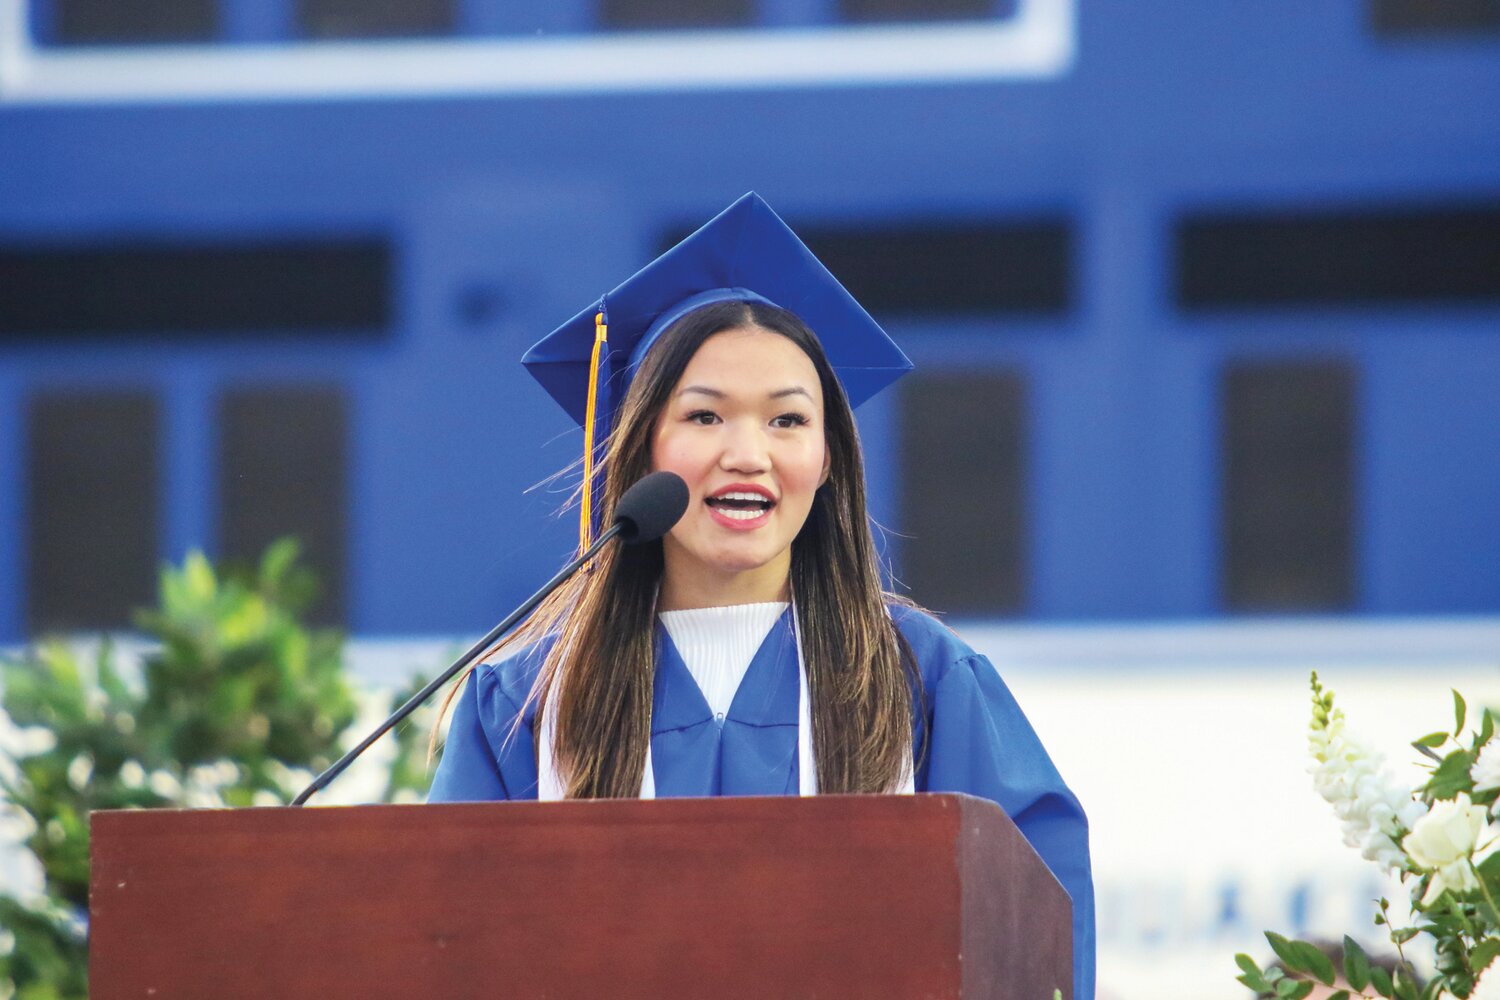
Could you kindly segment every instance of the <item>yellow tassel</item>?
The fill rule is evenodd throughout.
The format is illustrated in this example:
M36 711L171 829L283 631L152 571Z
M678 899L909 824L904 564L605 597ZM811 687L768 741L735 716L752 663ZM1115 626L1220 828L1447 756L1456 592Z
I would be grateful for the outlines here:
M584 429L583 475L580 511L580 551L586 550L592 541L592 504L594 437L599 367L603 347L607 340L607 328L602 311L596 314L596 336L591 355Z

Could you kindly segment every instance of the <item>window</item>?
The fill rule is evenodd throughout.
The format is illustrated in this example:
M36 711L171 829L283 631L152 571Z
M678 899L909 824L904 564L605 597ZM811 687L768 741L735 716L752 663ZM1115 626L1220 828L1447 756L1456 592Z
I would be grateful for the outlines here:
M303 556L322 582L322 597L310 618L324 624L342 622L345 609L347 416L343 391L333 386L240 388L230 392L220 402L219 486L221 555L240 561L258 560L272 541L291 534L301 542Z
M854 22L893 21L907 22L990 18L997 15L997 6L1011 7L1009 2L993 0L839 0L839 10L845 20Z
M26 468L26 626L31 633L130 627L132 609L154 603L158 555L159 430L157 401L150 393L125 391L97 392L78 391L39 394L30 401L27 413Z
M1500 203L1438 207L1210 214L1188 215L1176 227L1178 304L1188 309L1280 306L1388 304L1436 302L1500 302Z
M453 33L455 25L455 0L297 0L297 21L304 36L317 39L399 37L439 35Z
M346 240L294 240L248 244L175 242L112 243L107 245L0 246L0 339L47 337L117 337L143 334L191 337L277 333L330 332L382 337L391 323L390 248L383 240L358 238Z
M52 40L62 44L140 44L200 42L215 40L219 33L218 0L53 0L54 32Z
M902 573L916 600L955 613L993 614L1023 611L1026 599L1026 390L1022 376L1012 371L978 374L912 374L903 390L902 455Z
M1222 586L1226 605L1233 610L1326 610L1346 608L1355 602L1354 523L1357 503L1354 478L1355 374L1346 362L1300 362L1234 363L1222 375L1223 531Z
M1500 0L1373 0L1371 7L1372 22L1377 34L1396 36L1422 34L1500 34Z
M600 0L599 20L603 27L617 29L660 29L728 27L750 25L755 15L755 0L694 0L688 3L681 0Z

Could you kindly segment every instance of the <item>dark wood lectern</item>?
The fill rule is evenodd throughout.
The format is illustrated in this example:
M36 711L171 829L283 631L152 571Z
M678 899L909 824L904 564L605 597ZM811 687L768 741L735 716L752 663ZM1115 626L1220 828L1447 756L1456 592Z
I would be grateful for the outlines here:
M1002 811L989 802L955 795L923 795L383 806L333 808L106 812L93 815L90 983L93 1000L124 998L518 998L980 998L1052 1000L1054 987L1072 997L1069 898Z

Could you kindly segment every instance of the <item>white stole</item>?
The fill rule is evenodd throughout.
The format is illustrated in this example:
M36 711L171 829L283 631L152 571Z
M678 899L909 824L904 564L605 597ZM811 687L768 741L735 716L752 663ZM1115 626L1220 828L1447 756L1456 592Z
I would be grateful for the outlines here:
M799 777L799 796L817 795L817 771L813 751L809 693L797 610L794 601L792 607L794 634L796 638L799 681L798 696L798 725L797 746ZM549 697L537 746L538 784L538 800L543 801L557 801L565 798L566 787L556 770L553 749L556 714L555 710L556 692L555 687ZM656 784L649 736L639 798L653 800L656 796ZM911 795L914 791L914 776L909 766L898 793Z

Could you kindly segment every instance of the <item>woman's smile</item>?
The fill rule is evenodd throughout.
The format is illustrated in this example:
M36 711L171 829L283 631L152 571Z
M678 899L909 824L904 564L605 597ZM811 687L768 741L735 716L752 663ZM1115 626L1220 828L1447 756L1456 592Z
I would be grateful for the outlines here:
M768 523L777 501L768 489L754 485L737 483L725 487L704 499L704 503L710 510L717 522L732 530L741 531L754 530Z

